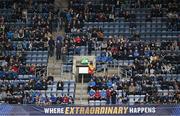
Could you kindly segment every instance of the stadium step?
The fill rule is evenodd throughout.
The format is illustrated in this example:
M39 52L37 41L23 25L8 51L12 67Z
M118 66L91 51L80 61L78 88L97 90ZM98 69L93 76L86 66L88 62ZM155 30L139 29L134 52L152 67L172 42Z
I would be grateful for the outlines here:
M76 100L75 98L75 104L82 105L80 104L87 105L88 103L88 99L87 88L88 87L86 82L85 84L84 82L83 86L82 83L76 83L76 89L75 96Z
M75 100L75 104L82 105L88 105L88 100Z
M54 81L58 81L63 80L60 76L61 75L50 75L54 77Z
M68 0L55 0L54 4L56 7L63 8L67 8L68 6Z
M85 88L87 92L87 90L88 85L89 84L85 83L82 85L81 83L77 83L76 86L77 89L81 89L81 86L84 90Z
M96 72L95 75L98 76L103 76L107 75L111 76L115 74L118 74L118 69L116 68L117 69L113 68L109 68L107 72L102 71L104 72ZM119 73L121 73L120 70Z
M56 57L49 57L48 62L47 70L48 69L47 75L49 76L49 75L54 77L54 79L55 81L64 80L61 76L61 69L62 61L60 60L57 61L55 58Z
M73 80L71 73L64 73L60 75L61 78L65 80Z
M74 100L82 100L80 99L84 100L88 100L88 96L83 96L81 99L81 95L77 96L76 94L75 98L77 99ZM86 92L86 94L87 94L87 93Z
M48 70L48 75L60 75L60 69L56 69L50 68Z

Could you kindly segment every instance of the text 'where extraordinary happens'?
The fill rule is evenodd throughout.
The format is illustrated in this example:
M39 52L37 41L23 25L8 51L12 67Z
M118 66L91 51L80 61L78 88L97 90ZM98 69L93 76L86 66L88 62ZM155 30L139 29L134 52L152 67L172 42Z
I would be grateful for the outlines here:
M56 108L55 109L51 108L44 108L45 114L64 114L68 115L73 114L89 114L93 115L102 114L108 115L107 114L111 115L109 114L120 114L118 115L125 114L139 114L146 113L144 114L150 113L154 114L156 112L156 108L154 107L115 107L117 106L113 107L105 107L101 106L103 107L65 107L60 109Z

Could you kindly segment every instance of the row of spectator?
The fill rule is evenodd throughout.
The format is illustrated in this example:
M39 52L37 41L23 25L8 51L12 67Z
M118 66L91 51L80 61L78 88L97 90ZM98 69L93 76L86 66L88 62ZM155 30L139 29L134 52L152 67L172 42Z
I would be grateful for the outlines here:
M156 104L160 103L164 104L179 103L180 98L179 95L179 81L165 81L164 78L166 78L161 76L152 78L151 77L139 76L131 77L130 80L126 81L117 76L109 77L98 77L94 76L91 80L88 85L88 90L89 100L106 100L107 105L108 104L125 104L129 103L130 98L128 98L132 95L142 95L144 96L143 101L140 100L135 102L142 104ZM161 91L159 90L165 90L163 91L159 92ZM166 90L167 92L164 91Z
M35 92L32 90L29 91L31 92L22 92L24 91L17 92L12 94L10 91L6 92L5 91L1 91L0 97L0 101L5 103L14 104L32 104L43 105L60 104L74 104L74 100L72 96L66 96L68 95L60 96L55 96L51 94L50 96L44 95L43 96L41 92Z

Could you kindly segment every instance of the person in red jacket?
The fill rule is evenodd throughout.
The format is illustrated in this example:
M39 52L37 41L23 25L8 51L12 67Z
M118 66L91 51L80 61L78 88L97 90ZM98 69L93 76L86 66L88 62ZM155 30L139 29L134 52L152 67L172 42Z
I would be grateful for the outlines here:
M106 90L107 98L107 104L110 104L111 94L111 90L109 89Z
M96 90L95 96L95 100L100 100L101 96L99 90Z
M74 43L75 41L76 45L80 45L81 43L81 39L78 35L75 39L74 37Z
M35 74L36 65L35 67L34 63L31 67L30 65L29 73L31 74Z
M16 65L12 66L11 70L16 73L18 73L19 69L20 68Z
M94 75L95 68L93 64L93 62L90 62L88 65L88 69L89 67L88 72L88 73L92 75L93 73Z
M69 102L69 99L67 95L65 95L63 99L63 103L66 104L70 103Z

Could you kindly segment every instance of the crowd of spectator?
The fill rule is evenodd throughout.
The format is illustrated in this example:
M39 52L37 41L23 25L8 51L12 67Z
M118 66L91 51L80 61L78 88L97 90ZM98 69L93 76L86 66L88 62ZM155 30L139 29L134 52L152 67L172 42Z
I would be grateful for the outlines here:
M33 104L42 105L61 104L73 104L74 102L74 98L65 94L61 94L55 95L57 94L48 93L47 88L48 90L48 85L54 85L55 81L53 76L48 76L47 78L44 76L40 77L35 75L28 75L28 79L24 80L17 78L14 79L10 78L11 79L5 78L1 78L0 81L0 102L4 103L17 104ZM63 90L64 88L63 89L64 85L62 80L61 82L58 82L56 86L57 86L57 90ZM5 76L4 74L4 77L9 77L7 72ZM43 91L45 92L42 92Z
M89 100L106 100L108 104L127 104L129 100L128 95L145 95L145 97L142 104L147 104L151 103L158 104L164 104L179 103L179 94L178 90L179 86L179 81L176 79L168 81L164 79L165 77L158 75L165 74L179 74L179 59L179 55L178 53L180 44L178 40L159 40L147 41L141 40L140 33L135 32L131 38L127 38L122 36L119 37L115 36L110 36L106 41L103 37L103 32L100 28L96 28L84 30L82 29L84 22L109 22L114 21L118 17L124 17L125 21L130 22L130 28L136 28L136 25L132 22L136 21L136 16L133 10L128 11L121 9L120 14L116 14L115 10L120 7L122 8L124 3L120 0L104 1L104 4L100 1L94 2L95 1L87 2L79 0L71 0L69 4L69 9L64 12L66 22L66 26L65 33L79 33L71 38L68 34L65 38L63 46L63 54L68 56L70 49L74 49L75 54L80 54L79 46L87 46L88 50L88 54L91 55L93 51L101 51L101 57L110 57L117 60L134 60L133 64L129 66L132 72L132 76L127 82L119 77L115 76L111 77L97 77L93 76L88 86L88 90ZM179 24L178 11L179 1L175 0L171 1L169 0L165 1L161 0L137 0L131 0L131 8L149 8L150 13L145 16L145 22L152 22L152 17L162 17L161 21L166 23L169 30L174 31L178 31ZM176 92L168 92L167 95L161 95L158 90L157 84L160 84L160 88L163 90L173 90ZM117 90L122 90L122 95L118 96ZM166 20L162 19L166 16ZM85 32L87 36L83 35Z
M175 80L167 81L164 80L164 77L160 76L154 78L150 78L145 76L137 76L131 77L129 81L126 81L117 76L104 76L106 77L98 76L99 77L93 76L91 80L88 84L88 92L89 100L106 100L107 105L108 104L127 104L130 102L129 99L129 95L144 95L143 101L139 101L141 100L136 101L136 104L168 104L179 103L180 98L179 97L179 81ZM169 91L172 90L171 92L166 92L168 93L163 92L159 93L159 89L156 85L156 84L160 84L160 89ZM120 89L121 93L117 93Z
M0 3L0 11L1 9L0 18L0 77L0 98L1 102L10 103L25 103L29 104L34 103L40 104L38 103L50 104L59 101L58 103L62 103L67 104L73 102L72 97L65 96L61 96L57 97L52 95L48 97L47 96L43 96L41 92L37 90L47 90L48 86L53 84L54 80L46 75L47 71L47 65L43 66L38 66L36 63L32 64L28 64L26 61L27 51L47 51L49 48L48 41L53 38L52 34L55 30L57 26L58 20L58 15L59 11L53 6L54 0L20 0L21 1L2 0Z
M130 23L130 29L136 29L136 25L135 23L137 17L133 10L126 11L123 5L129 4L131 8L149 8L150 13L146 13L145 20L151 22L153 17L166 17L165 21L167 24L168 30L175 31L179 31L180 27L179 19L179 1L177 0L131 0L130 3L120 0L98 0L100 1L69 0L69 7L60 13L60 20L65 23L65 32L70 34L79 33L73 36L67 35L62 39L58 40L54 40L52 34L59 19L58 15L59 11L54 8L53 4L54 0L34 1L36 0L22 0L20 1L2 1L0 5L0 9L4 9L0 17L0 60L2 60L0 68L0 75L1 97L5 102L9 103L16 99L16 103L55 104L70 104L74 103L73 97L65 95L63 96L45 95L33 90L47 90L47 86L53 84L54 82L52 77L46 78L46 67L39 67L34 64L30 65L26 64L25 51L44 51L48 50L50 57L54 56L54 52L56 48L56 59L66 61L66 55L72 54L81 55L81 46L87 46L87 54L91 55L93 51L99 51L101 52L100 56L118 60L134 60L133 64L128 66L131 67L132 77L127 81L124 80L117 76L109 77L94 77L93 75L88 87L89 100L106 100L108 104L126 104L129 100L128 95L142 94L145 95L144 103L179 103L180 99L178 91L179 89L179 81L175 79L175 80L166 81L160 76L157 74L179 74L179 54L175 52L179 50L180 43L176 40L168 40L162 41L158 40L152 41L142 41L139 33L135 31L130 39L123 36L110 36L105 40L103 31L101 28L83 29L84 23L87 22L113 22L120 17L124 17L125 21ZM168 90L172 89L176 91L164 96L159 95L156 83L160 84L161 89ZM19 75L32 75L25 81L15 83L15 81L20 81L21 79ZM63 82L58 82L57 86L58 90L63 90ZM122 95L118 96L117 90L122 90ZM25 90L30 90L30 92L25 92ZM117 13L117 9L121 12ZM16 51L12 55L12 51Z
M146 21L151 21L152 17L167 17L167 20L163 20L161 21L166 21L168 29L172 31L176 31L179 30L179 20L178 16L179 8L178 10L179 5L180 5L178 0L165 0L167 1L159 0L138 0L137 2L134 0L132 1L131 2L131 6L129 7L134 8L149 8L151 12L150 14L147 14L146 19Z
M52 94L49 96L46 95L46 93L44 94L38 90L39 91L36 91L33 89L28 90L28 93L26 87L23 91L23 87L22 85L18 85L17 86L18 87L14 87L16 86L15 84L13 84L11 85L9 85L8 88L5 88L1 89L0 100L2 103L17 104L31 104L44 105L61 104L73 104L74 102L74 98L71 96L64 95L60 96L56 96ZM1 82L1 84L4 84L8 82L6 82ZM13 90L11 87L13 86ZM16 88L16 92L15 90ZM13 91L15 92L12 92Z
M72 32L76 32L80 31L84 24L84 22L89 21L93 22L96 21L98 22L115 21L115 5L117 0L113 0L99 1L99 3L98 4L94 4L94 3L90 1L76 0L70 0L69 3L69 8L65 10L65 11L61 13L61 17L65 17L63 18L65 21L65 32L67 33Z
M0 39L1 43L2 43L0 47L2 51L3 52L7 50L11 51L12 50L20 50L18 51L25 50L47 50L48 48L48 40L52 37L52 33L55 29L57 27L58 19L58 13L59 11L54 8L53 5L54 0L48 1L36 1L29 0L25 1L21 1L23 2L17 1L8 1L7 3L2 1L2 5L4 3L6 9L2 10L6 13L2 14L4 13L0 14L2 15L0 19L1 25L0 24L1 30L1 35ZM23 20L23 13L27 14L26 15L25 18L26 18L24 22ZM13 18L9 17L7 18L8 15L10 15L18 18ZM14 14L11 12L7 11L10 10L14 11ZM13 19L15 21L9 21L9 19ZM18 16L15 16L13 15L17 15Z

